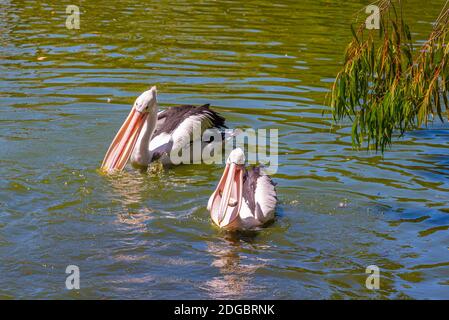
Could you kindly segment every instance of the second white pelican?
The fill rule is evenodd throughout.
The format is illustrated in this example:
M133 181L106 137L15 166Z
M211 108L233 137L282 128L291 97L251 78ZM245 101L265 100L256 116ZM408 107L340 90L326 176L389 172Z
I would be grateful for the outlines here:
M242 149L236 148L229 155L224 172L220 180L216 189L209 199L207 207L213 221L218 227L230 230L249 229L262 226L274 219L275 210L277 202L277 197L274 183L268 175L264 175L260 167L254 167L248 170L245 169L245 156Z

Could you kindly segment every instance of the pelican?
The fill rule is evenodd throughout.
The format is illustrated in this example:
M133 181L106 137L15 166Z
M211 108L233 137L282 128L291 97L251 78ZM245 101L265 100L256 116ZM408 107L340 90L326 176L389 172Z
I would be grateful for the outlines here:
M122 170L130 159L132 164L139 166L147 166L152 162L158 160L165 165L171 163L169 155L173 151L184 149L192 144L192 135L195 129L199 128L202 132L207 129L219 129L226 128L224 118L209 108L209 104L198 106L186 105L178 107L171 107L158 113L157 90L154 85L150 90L143 92L136 100L128 116L116 135L109 148L100 167L107 172L118 171ZM217 142L211 141L202 143L202 148Z
M277 199L274 183L268 175L263 174L260 167L254 167L248 170L245 169L245 156L242 148L236 148L229 154L223 174L216 189L211 196L208 202L207 208L211 215L212 220L218 227L230 230L236 230L249 229L262 226L275 218L274 216Z

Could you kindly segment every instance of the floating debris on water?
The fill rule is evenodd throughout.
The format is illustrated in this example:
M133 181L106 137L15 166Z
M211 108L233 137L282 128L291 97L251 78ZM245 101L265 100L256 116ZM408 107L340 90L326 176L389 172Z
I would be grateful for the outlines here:
M348 204L347 199L344 199L343 201L338 204L338 208L347 208L348 206Z

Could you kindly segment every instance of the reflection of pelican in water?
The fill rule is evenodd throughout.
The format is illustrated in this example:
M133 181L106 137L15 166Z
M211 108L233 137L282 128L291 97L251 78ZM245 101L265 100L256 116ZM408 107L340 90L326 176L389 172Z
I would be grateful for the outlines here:
M107 179L112 188L114 192L112 196L116 200L126 206L135 205L141 203L142 199L142 193L145 188L145 183L143 175L135 175L128 173L124 172L119 174L115 175L111 178L107 176Z
M114 201L118 201L121 205L122 208L118 214L117 219L120 223L124 223L128 225L137 227L143 231L147 230L145 222L151 218L151 214L154 210L145 205L146 206L141 205L144 200L151 192L147 192L147 188L155 188L154 184L149 184L144 181L148 178L146 175L139 175L123 172L112 177L107 176L106 178L113 191L111 197Z
M219 269L220 275L209 280L205 284L205 289L213 299L220 299L233 298L238 299L247 298L249 294L253 295L260 291L266 290L255 283L253 275L260 268L264 267L265 263L251 263L251 259L241 253L242 243L251 242L256 235L256 232L247 232L243 233L227 233L224 238L225 242L216 243L208 242L208 250L214 258L212 265Z

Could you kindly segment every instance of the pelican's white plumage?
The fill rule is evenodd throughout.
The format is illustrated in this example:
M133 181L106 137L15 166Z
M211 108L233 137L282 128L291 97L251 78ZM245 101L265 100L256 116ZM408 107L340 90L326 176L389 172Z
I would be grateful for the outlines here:
M259 167L254 167L247 170L244 166L245 160L243 151L238 147L230 153L223 175L215 191L209 199L207 207L215 224L222 228L231 229L249 229L262 226L274 219L277 200L275 185L269 176L263 173L263 170Z
M216 112L210 109L208 104L200 106L185 105L178 107L171 107L158 113L157 93L156 86L150 89L141 94L136 100L127 119L120 129L109 148L102 165L102 169L109 171L122 170L130 158L133 164L147 166L152 162L158 160L165 164L171 164L170 155L172 151L177 152L190 146L196 137L193 133L199 133L198 139L201 139L203 132L208 129L225 129L225 119ZM217 145L218 141L211 141L200 144L204 149L210 142ZM201 161L201 151L199 155Z
M246 173L246 178L244 175L243 192L243 199L244 201L240 213L240 224L242 228L247 229L261 226L274 219L276 205L277 203L277 198L274 184L269 176L262 173L260 167L250 168ZM254 193L254 199L247 195ZM249 203L254 200L253 204Z
M171 164L170 155L171 152L178 152L183 149L189 148L192 144L194 139L201 139L203 132L208 129L219 129L226 128L224 118L214 111L209 108L209 103L201 106L184 105L177 107L171 107L157 114L157 121L155 129L151 139L148 143L148 154L149 160L145 162L137 161L137 154L131 158L131 162L141 165L147 165L153 161L158 160L165 164ZM192 163L196 160L201 161L201 151L197 154L193 154L200 159L192 159ZM207 147L208 143L203 143L202 148ZM142 130L142 136L146 130ZM200 136L196 136L197 132Z

